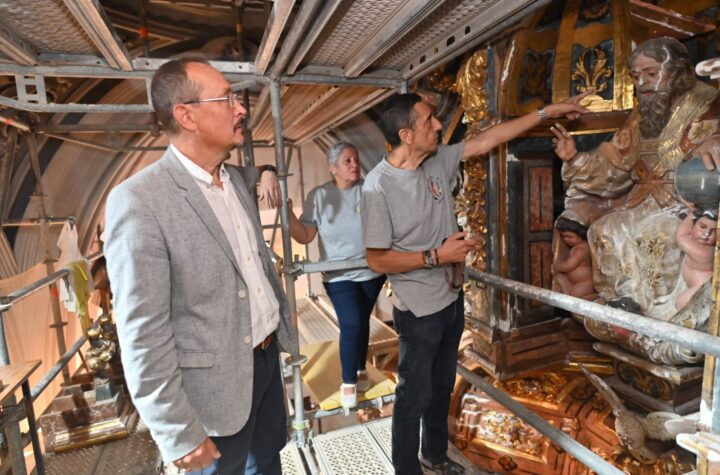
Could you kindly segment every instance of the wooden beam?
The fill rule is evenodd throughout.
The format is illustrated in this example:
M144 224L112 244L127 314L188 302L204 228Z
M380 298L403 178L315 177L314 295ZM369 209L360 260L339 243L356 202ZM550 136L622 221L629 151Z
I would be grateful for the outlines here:
M36 54L32 47L26 43L7 25L0 21L0 51L16 62L25 65L37 65L39 62Z
M256 59L255 63L257 75L264 75L272 57L283 30L292 10L295 0L283 0L275 2L266 27Z
M92 0L63 0L65 4L75 18L79 23L95 46L112 67L128 71L132 71L133 69L129 53L119 38L103 10L97 8L96 3Z

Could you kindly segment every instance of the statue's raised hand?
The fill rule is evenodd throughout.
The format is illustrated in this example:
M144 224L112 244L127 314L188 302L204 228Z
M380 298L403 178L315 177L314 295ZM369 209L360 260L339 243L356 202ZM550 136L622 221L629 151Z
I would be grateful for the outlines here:
M576 145L574 140L567 130L560 124L556 123L550 129L554 136L552 140L554 151L561 160L566 161L571 160L577 153Z

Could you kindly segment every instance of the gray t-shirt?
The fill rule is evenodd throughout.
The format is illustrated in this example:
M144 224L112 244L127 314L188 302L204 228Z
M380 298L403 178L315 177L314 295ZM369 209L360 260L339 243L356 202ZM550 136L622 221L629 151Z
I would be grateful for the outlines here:
M464 150L464 142L449 146L440 146L436 154L426 159L417 170L407 170L395 168L384 159L367 175L363 189L363 200L362 213L365 242L367 247L373 249L388 249L406 252L424 251L440 247L444 239L458 231L453 205L452 188ZM434 313L444 308L456 300L459 290L452 289L446 279L446 265L430 269L423 268L409 272L387 275L393 287L393 304L401 310L409 310L419 317Z
M313 189L308 195L305 201L302 215L299 219L305 226L318 228L319 238L319 250L321 260L341 260L365 258L365 247L362 237L362 225L360 211L362 196L363 180L359 180L354 186L346 190L340 190L330 181ZM323 273L323 281L330 282L347 280L356 281L366 281L380 276L367 268Z

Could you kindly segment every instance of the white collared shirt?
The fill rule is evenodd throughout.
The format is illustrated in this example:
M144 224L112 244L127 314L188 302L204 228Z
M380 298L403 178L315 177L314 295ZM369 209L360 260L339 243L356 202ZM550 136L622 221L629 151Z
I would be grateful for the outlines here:
M192 161L171 144L171 150L190 174L209 204L220 224L229 242L248 290L247 296L250 300L252 335L253 348L261 343L265 338L277 329L279 322L279 304L263 268L259 253L258 243L248 214L239 199L225 167L221 163L220 172L222 188L214 185L213 178L208 172ZM245 298L241 290L239 297Z

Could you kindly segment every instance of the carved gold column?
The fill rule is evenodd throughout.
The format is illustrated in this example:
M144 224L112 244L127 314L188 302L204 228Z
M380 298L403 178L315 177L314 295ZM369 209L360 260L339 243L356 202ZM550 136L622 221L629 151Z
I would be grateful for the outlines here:
M465 221L464 228L469 238L477 239L477 247L468 255L467 264L470 268L482 271L486 270L487 216L486 207L487 170L484 156L476 156L465 161L465 181L463 189L456 202L456 210L461 221ZM488 124L487 69L488 55L487 50L483 49L476 52L465 60L457 74L456 83L456 91L461 99L461 106L464 111L462 122L468 125L464 140L472 139ZM482 320L487 318L488 304L486 291L475 282L466 283L466 301L470 306L472 317Z

